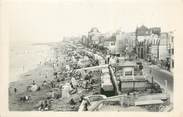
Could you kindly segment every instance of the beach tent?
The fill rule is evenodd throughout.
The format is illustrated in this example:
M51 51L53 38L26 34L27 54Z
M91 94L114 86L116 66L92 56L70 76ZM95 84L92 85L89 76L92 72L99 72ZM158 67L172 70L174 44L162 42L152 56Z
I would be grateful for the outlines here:
M30 87L31 91L33 91L33 92L38 90L38 86L35 84L36 85L32 85L31 89Z
M68 71L70 70L70 66L68 65L65 66Z

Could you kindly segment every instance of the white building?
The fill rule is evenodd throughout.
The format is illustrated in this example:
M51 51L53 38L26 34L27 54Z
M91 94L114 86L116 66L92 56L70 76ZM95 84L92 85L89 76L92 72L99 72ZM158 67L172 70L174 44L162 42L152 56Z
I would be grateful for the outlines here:
M165 59L169 58L169 54L168 45L169 41L168 37L168 33L161 33L160 37L159 50L159 60L167 60Z
M116 33L116 53L121 54L123 54L125 52L126 48L126 42L125 44L126 34L123 32L120 31Z
M91 39L92 43L93 44L99 44L101 42L101 38L103 35L99 32L98 28L92 28L88 33L88 37L90 41Z

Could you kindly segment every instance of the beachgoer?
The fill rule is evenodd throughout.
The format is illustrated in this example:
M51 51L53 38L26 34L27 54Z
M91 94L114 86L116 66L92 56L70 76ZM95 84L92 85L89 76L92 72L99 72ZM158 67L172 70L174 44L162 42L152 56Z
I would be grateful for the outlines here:
M46 112L49 108L48 102L49 101L45 100L44 105L44 109Z
M71 100L68 102L72 105L75 105L76 103L72 97Z
M80 102L81 103L83 101L84 97L83 93L80 97L79 103Z
M46 86L47 85L47 81L45 80L44 79L42 86Z
M88 98L84 98L85 102L84 103L84 111L88 111L88 106L91 105L89 99Z
M44 109L44 104L42 100L39 108L39 111L43 111Z
M33 81L32 85L35 85L36 84L34 80Z
M70 85L72 89L76 88L74 87L72 82L70 82Z
M109 64L111 64L112 65L116 63L115 57L113 55L111 59L110 57Z
M85 85L85 89L89 90L88 89L89 85L89 81L87 80Z
M31 98L31 96L29 96L25 95L25 96L20 97L20 101L23 102L27 102L25 101L29 102Z
M18 92L17 91L16 87L15 89L14 87L14 93Z
M31 98L30 94L29 97L27 94L25 97L25 101L29 102Z
M85 80L90 80L91 76L90 73L86 75L84 79Z
M85 103L84 104L84 111L88 111L88 106L87 102Z
M54 72L54 75L56 79L57 77L57 72Z

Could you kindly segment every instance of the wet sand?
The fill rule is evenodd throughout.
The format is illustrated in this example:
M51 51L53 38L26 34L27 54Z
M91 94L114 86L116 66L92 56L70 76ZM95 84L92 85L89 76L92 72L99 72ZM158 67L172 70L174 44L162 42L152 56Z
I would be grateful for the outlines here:
M25 73L21 74L19 80L15 81L9 83L9 110L12 111L38 111L38 107L41 101L46 99L47 95L53 88L43 88L42 89L42 86L40 91L32 92L28 92L27 90L27 86L31 85L33 81L34 80L38 86L41 86L44 80L45 80L48 82L53 81L51 80L55 79L53 65L52 61L48 61L46 65L43 62L42 64L37 66L38 67ZM90 93L82 89L78 89L80 93L75 93L77 94L70 95L70 97L66 99L65 98L53 99L52 100L51 109L48 111L77 111L79 107L80 103L78 103L73 106L69 104L69 102L71 98L76 98L74 99L79 100L80 95L84 93L90 95ZM31 99L30 102L21 102L20 99L21 96L25 96L26 95L31 95ZM54 49L52 50L58 50L53 48L58 48L61 46L58 44L53 44L50 46ZM62 84L66 84L64 83L68 82L69 79L62 82L60 83ZM17 88L17 93L14 92L14 88ZM52 59L53 59L57 56L55 54ZM47 73L47 78L45 78L45 76Z
M9 110L12 111L32 111L34 106L44 97L49 90L43 89L41 91L37 92L28 92L26 91L27 87L28 86L32 84L33 80L35 81L38 86L40 86L43 82L45 80L49 81L53 80L54 76L53 75L53 68L51 65L51 63L46 63L48 64L41 63L43 64L38 64L36 68L28 71L19 75L18 79L9 82ZM32 97L31 101L28 103L21 103L18 98L25 95L31 95ZM17 90L17 92L15 94L14 89L15 87ZM56 46L53 44L48 46L53 47ZM44 77L47 75L47 78Z

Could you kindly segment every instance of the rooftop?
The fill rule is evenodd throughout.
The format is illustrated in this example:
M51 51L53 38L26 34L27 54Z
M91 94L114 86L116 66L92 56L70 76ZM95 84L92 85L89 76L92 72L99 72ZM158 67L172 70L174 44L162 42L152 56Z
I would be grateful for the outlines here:
M119 65L121 67L135 67L136 65L136 63L131 61L122 61L124 62L120 62Z

